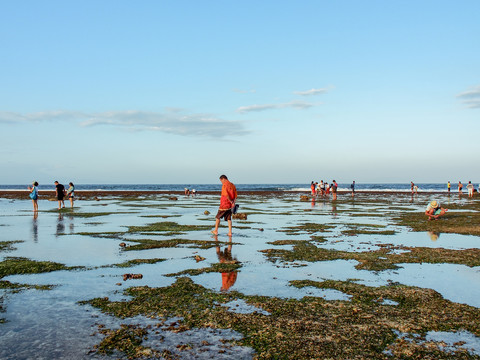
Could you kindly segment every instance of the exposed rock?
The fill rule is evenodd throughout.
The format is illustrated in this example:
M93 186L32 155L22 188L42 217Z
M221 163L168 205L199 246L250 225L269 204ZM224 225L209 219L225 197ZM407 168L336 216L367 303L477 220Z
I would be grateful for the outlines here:
M129 279L142 279L143 277L143 275L141 274L134 274L128 273L123 275L123 280L125 281Z
M232 215L233 219L236 219L247 220L247 214L245 213L237 213Z
M204 213L205 215L209 215L210 213L207 209Z
M197 262L205 260L205 258L198 255L194 255L196 256L194 257Z

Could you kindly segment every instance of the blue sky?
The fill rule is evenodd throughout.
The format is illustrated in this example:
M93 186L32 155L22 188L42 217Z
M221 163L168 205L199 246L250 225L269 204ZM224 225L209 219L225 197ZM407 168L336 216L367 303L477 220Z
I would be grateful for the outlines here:
M299 183L333 178L340 182L414 182L480 181L480 167L476 165L479 150L480 110L480 1L241 1L7 1L0 3L0 184L60 181L82 183L216 183L220 174L226 173L236 183Z

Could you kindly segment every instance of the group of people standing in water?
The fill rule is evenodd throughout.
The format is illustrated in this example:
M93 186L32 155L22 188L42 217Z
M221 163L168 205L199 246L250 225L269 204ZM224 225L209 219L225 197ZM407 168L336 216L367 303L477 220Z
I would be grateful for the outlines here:
M475 186L471 183L473 182L469 181L466 187L468 192L468 196L471 197L473 197L473 193L476 191ZM462 194L463 185L460 180L458 183L458 193L461 194ZM450 181L448 181L447 186L448 191L450 194L451 189L451 185ZM480 185L479 183L478 192L480 192Z
M58 202L58 209L65 208L64 200L66 196L70 201L72 209L74 205L74 194L75 186L71 181L67 190L64 186L57 181L55 181L55 197ZM31 186L28 187L29 192L29 196L32 200L34 212L38 212L38 187L39 185L37 181L34 181Z
M332 199L335 200L337 199L337 195L338 185L335 179L331 184L322 180L321 179L320 183L312 181L311 184L311 192L312 196L320 195L323 196L329 196L330 192L332 193L333 197ZM355 181L353 181L350 187L352 196L353 198L355 194Z

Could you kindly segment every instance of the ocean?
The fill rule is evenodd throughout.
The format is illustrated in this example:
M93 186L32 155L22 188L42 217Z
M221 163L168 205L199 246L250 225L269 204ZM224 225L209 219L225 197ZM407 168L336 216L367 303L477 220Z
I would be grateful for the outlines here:
M195 189L197 192L208 191L216 191L221 189L221 182L214 184L75 184L75 190L98 191L182 191L186 188L191 190ZM239 184L235 183L238 191L283 191L287 192L292 191L310 191L310 184ZM410 192L410 183L355 183L355 189L360 191L381 192ZM447 192L447 183L424 183L418 185L418 192ZM25 190L29 184L20 185L0 185L0 191L17 190ZM54 185L53 184L39 184L39 190L54 190ZM345 184L339 183L338 191L350 191L350 184ZM457 191L457 183L452 183L451 191ZM466 191L465 185L464 183L464 190ZM68 187L67 183L63 184Z

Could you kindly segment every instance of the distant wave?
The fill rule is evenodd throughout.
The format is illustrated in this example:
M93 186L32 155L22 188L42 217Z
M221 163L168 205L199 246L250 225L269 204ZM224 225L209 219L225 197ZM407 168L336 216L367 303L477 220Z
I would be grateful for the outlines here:
M86 191L182 191L186 188L191 190L194 189L199 192L206 191L220 191L221 187L220 183L216 184L76 184L75 189L79 191L83 190ZM310 192L310 188L309 184L236 184L238 191L274 191L297 192ZM410 192L410 184L402 183L395 184L391 183L365 184L357 183L355 189L359 191L378 192ZM446 184L440 183L433 183L431 184L417 184L418 188L418 192L447 192ZM28 184L22 185L0 185L0 190L5 191L21 191L27 189ZM54 190L53 184L40 184L39 190ZM339 184L338 191L350 191L350 184ZM452 184L452 192L457 192L456 184Z

